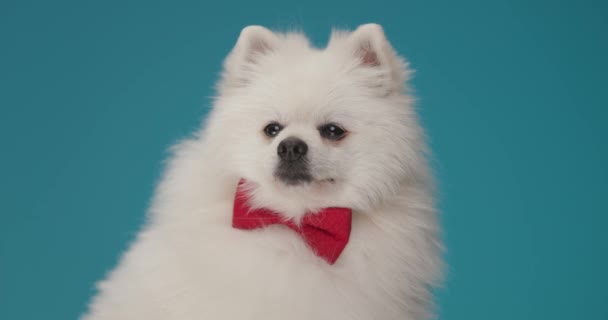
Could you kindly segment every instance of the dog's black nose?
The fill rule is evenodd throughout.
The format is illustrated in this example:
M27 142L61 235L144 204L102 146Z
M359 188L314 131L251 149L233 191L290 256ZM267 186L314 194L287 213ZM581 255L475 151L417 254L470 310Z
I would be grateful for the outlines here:
M306 154L308 150L308 147L306 143L300 139L295 137L289 137L280 142L277 149L278 156L285 161L296 161L302 159Z

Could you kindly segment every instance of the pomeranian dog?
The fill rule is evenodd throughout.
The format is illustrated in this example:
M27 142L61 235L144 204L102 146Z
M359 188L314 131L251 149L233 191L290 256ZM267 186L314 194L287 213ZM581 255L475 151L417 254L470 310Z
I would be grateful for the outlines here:
M84 320L194 320L209 319L320 320L386 320L427 319L433 315L432 289L438 283L441 269L441 245L424 140L406 83L410 75L406 62L395 53L378 24L364 24L352 32L334 31L325 49L312 48L305 36L298 33L276 33L260 26L244 27L233 50L226 59L213 109L200 132L176 145L151 205L148 222L113 271L100 284Z

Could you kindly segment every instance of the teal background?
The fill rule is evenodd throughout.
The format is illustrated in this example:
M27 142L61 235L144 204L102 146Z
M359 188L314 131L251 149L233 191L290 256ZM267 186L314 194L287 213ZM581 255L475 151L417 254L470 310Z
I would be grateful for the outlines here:
M364 22L381 22L395 48L409 59L417 72L413 81L419 100L418 106L434 151L449 269L444 289L437 290L440 319L608 319L608 191L608 87L608 3L604 1L331 1L223 1L219 2L173 1L1 1L0 15L0 319L74 319L84 311L96 281L112 267L141 224L169 145L194 130L206 114L223 57L228 53L243 25L260 24L281 29L302 28L319 46L324 44L332 26L353 28Z

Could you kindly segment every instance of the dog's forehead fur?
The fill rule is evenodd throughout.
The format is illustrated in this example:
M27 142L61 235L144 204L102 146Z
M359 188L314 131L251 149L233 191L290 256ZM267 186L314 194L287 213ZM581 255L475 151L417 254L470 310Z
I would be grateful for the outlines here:
M343 101L353 97L351 80L340 76L345 68L339 65L345 63L322 50L306 48L304 53L294 55L279 50L261 60L256 68L256 73L251 82L250 86L244 90L246 94L265 100L262 107L267 106L281 113L281 116L288 116L302 119L308 116L314 115L318 116L324 113L335 111Z
M370 123L383 116L399 117L410 108L401 101L395 103L394 99L379 100L375 93L376 88L366 86L364 80L369 77L363 72L357 73L352 66L356 64L355 58L346 56L342 59L337 59L331 48L317 49L307 48L305 53L299 53L294 56L279 51L262 59L256 69L256 73L247 87L243 88L236 94L243 117L266 122L273 120L286 125L294 123L305 123L316 126L329 122L336 122L355 125L361 122ZM240 102L246 97L247 103ZM399 97L400 101L407 97Z
M410 102L408 96L399 94L403 90L409 74L406 63L392 51L380 27L376 25L365 25L353 32L334 31L327 46L323 48L313 48L302 33L274 33L262 27L248 27L243 30L233 51L226 60L222 80L219 85L220 96L229 101L233 98L238 101L225 103L235 108L236 103L244 118L257 119L265 117L264 121L274 120L285 123L302 122L319 125L325 122L335 121L339 122L364 120L368 123L375 118L384 117L400 118L403 113L409 113ZM366 60L365 52L373 52L372 62ZM377 99L385 95L388 99Z

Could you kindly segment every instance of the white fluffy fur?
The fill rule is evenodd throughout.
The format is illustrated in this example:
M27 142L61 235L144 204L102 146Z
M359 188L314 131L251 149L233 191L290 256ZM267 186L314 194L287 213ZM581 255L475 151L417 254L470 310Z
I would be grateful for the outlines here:
M335 32L324 50L312 48L302 34L277 34L257 25L245 28L227 59L214 108L202 130L193 137L177 145L156 193L147 223L118 265L98 286L99 292L92 302L85 320L158 319L316 319L349 320L427 319L431 314L431 289L440 275L440 244L422 133L404 83L409 74L405 62L394 53L380 26L368 23L351 32ZM306 212L329 206L352 207L353 223L350 241L337 262L331 266L313 253L296 233L283 226L272 226L251 232L231 228L232 208L236 185L241 176L252 182L254 206L273 208L296 220ZM287 187L273 177L273 171L277 161L277 144L287 136L296 136L307 142L314 181L306 186ZM330 121L340 123L351 133L343 140L334 144L321 139L317 127ZM264 136L263 129L271 120L285 124L285 128L274 140Z

